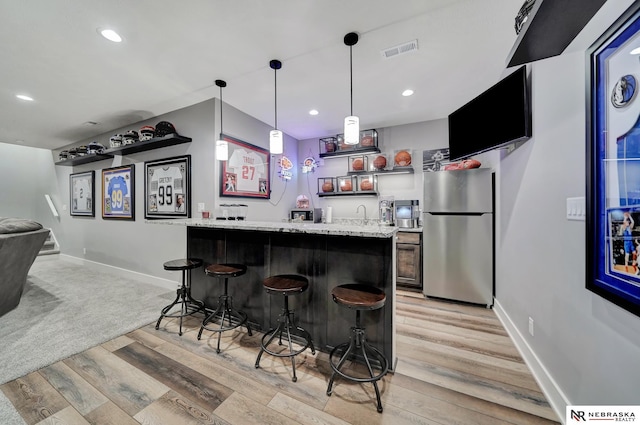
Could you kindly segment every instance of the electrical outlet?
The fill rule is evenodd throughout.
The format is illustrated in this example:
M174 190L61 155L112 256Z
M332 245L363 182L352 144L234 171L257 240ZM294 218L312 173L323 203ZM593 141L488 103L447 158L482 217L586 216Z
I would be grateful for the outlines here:
M83 248L83 254L85 254L86 256L87 250L86 248L85 248Z
M533 318L529 317L529 332L531 336L534 336L534 322Z
M65 212L67 209L67 205L65 204L63 204L62 208Z
M201 212L205 211L205 203L198 203L198 212Z

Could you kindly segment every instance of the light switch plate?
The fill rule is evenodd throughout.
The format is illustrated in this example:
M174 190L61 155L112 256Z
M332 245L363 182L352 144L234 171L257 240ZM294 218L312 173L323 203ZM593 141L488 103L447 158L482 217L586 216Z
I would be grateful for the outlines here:
M205 210L205 203L198 203L198 212L206 211Z
M566 218L569 220L573 220L584 221L586 217L586 208L585 197L574 197L566 199Z

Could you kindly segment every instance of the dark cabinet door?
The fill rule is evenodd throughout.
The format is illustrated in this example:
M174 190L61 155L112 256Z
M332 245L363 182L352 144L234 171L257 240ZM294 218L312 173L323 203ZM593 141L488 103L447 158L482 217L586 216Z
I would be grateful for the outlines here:
M396 246L396 257L397 261L396 268L396 282L398 286L410 288L422 289L422 273L421 236L419 233L407 234L399 233L398 242ZM403 235L411 235L408 237Z

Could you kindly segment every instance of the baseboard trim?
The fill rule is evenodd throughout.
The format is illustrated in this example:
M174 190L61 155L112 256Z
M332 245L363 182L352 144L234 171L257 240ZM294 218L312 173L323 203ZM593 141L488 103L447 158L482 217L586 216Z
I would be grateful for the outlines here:
M59 254L61 260L62 260L82 265L88 265L102 271L116 274L116 275L129 278L156 286L169 290L175 290L177 286L178 281L174 281L157 277L109 265L64 254Z
M565 414L566 406L570 404L567 397L554 379L542 363L501 305L497 299L494 299L494 310L498 318L514 343L517 349L532 373L538 384L555 412L562 423L565 424Z

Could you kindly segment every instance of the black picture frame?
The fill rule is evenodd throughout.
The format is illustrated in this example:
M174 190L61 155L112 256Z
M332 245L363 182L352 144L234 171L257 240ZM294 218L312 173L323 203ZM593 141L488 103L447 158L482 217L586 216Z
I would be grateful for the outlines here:
M631 55L630 50L640 45L640 1L636 1L587 50L587 119L586 264L586 288L613 303L640 317L640 100L637 92L640 87L637 80L640 56L636 54Z
M145 219L178 218L191 218L191 155L187 155L144 162L145 174Z
M70 202L70 216L84 216L95 217L95 170L70 174L69 178Z
M102 169L102 219L128 220L135 221L135 164L131 164L124 166Z
M221 134L222 139L228 142L229 150L229 159L226 161L221 161L220 172L220 189L219 193L221 197L232 197L247 198L270 199L270 152L265 149L226 135Z

